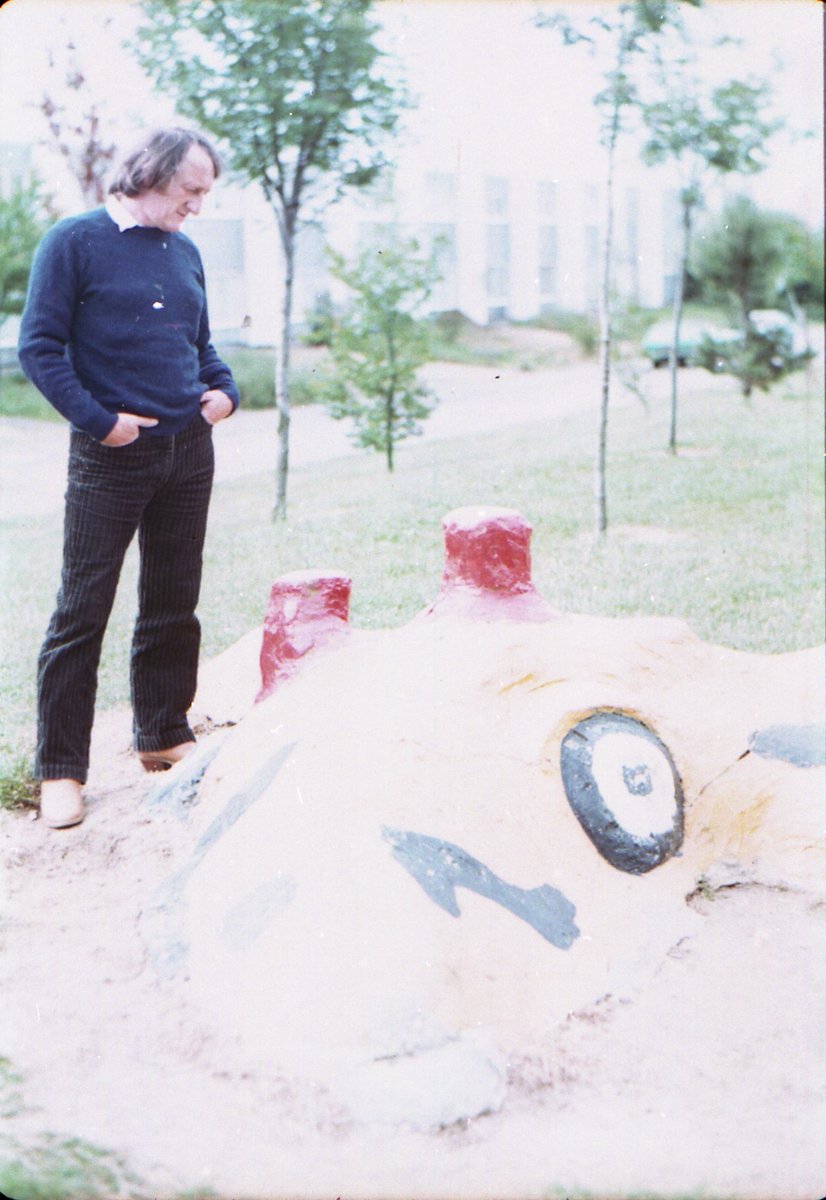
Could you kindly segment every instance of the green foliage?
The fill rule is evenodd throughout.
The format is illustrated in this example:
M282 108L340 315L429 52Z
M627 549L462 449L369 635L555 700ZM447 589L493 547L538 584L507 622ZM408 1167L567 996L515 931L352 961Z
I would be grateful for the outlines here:
M613 65L604 73L604 87L596 94L594 101L602 116L601 141L612 151L628 111L640 103L639 83L635 71L635 60L646 57L659 36L668 31L681 29L680 8L682 4L697 8L703 0L624 0L576 25L562 12L536 17L537 26L555 30L567 46L585 44L593 52L599 48L608 49Z
M324 403L325 385L322 370L315 367L305 367L303 368L292 368L290 375L290 387L291 403L293 407L299 407Z
M123 1193L122 1182L134 1182L121 1160L111 1153L79 1138L59 1139L52 1135L45 1135L35 1147L25 1149L9 1143L0 1162L0 1193L18 1200L97 1200L112 1200Z
M371 22L369 0L143 0L140 6L148 21L139 30L133 48L137 58L162 89L175 95L181 111L224 142L232 169L261 188L277 209L282 236L294 234L300 208L310 193L334 181L334 187L365 187L385 163L377 145L395 126L401 96L379 71L381 54L373 40L377 27Z
M784 213L774 212L767 215L781 248L783 266L777 283L776 296L779 301L781 296L788 298L792 306L800 304L809 309L813 316L822 317L824 306L824 232L821 227L812 233L800 219Z
M565 333L574 339L584 356L588 358L595 356L599 342L599 332L598 323L592 315L561 310L556 310L542 318L543 326L556 331Z
M317 297L313 305L306 315L306 327L302 337L304 344L312 347L329 346L331 340L335 315L333 302L327 291Z
M544 328L542 321L533 321L485 326L477 324L456 310L426 316L429 333L429 361L491 367L518 366L522 371L558 365L559 355L553 345L544 350L541 346L525 348L512 338L512 330L522 323L526 329Z
M0 194L0 326L8 315L21 313L23 309L31 264L35 249L53 219L39 181L33 177L28 180L15 180L8 195Z
M683 616L703 639L743 650L774 654L821 643L824 625L823 462L820 432L822 370L814 364L811 374L799 372L752 400L746 416L733 379L698 373L705 386L684 399L682 452L674 457L662 451L666 425L657 373L651 372L648 413L640 403L616 408L609 468L615 499L615 530L595 549L588 508L593 456L593 419L584 390L582 408L557 414L553 402L542 422L460 437L408 441L399 446L395 472L389 478L379 455L352 454L296 467L291 515L273 538L264 473L217 484L210 516L201 604L205 659L260 625L273 579L291 570L334 565L353 577L352 620L354 627L392 628L409 620L435 597L442 569L441 518L453 508L478 503L518 508L533 524L532 556L535 584L555 607L574 613ZM2 519L7 617L0 671L0 742L23 749L30 742L37 652L52 610L62 531L53 514ZM133 621L138 556L130 549L103 649L98 696L99 712L129 702L129 645Z
M766 165L767 141L779 127L779 122L766 120L762 115L771 94L767 81L732 81L707 93L697 87L697 80L676 79L672 70L662 82L668 94L642 108L647 137L642 153L644 161L653 165L675 160L684 167L683 202L694 206L701 200L700 179L706 171L750 174L763 169Z
M786 284L787 223L785 218L778 219L777 214L761 211L752 200L739 195L728 202L721 213L710 219L695 242L691 260L691 271L701 284L703 296L710 302L723 301L728 303L742 328L747 328L749 312L754 309L774 307Z
M813 356L811 351L795 352L789 331L784 328L761 331L749 324L743 337L733 341L717 342L706 336L698 349L697 364L713 372L732 375L739 380L743 396L749 399L754 389L769 391L773 384L805 366Z
M670 362L671 392L671 419L668 445L671 452L676 454L678 393L678 330L682 315L687 267L695 212L703 204L703 181L706 174L754 173L765 166L766 144L780 123L764 120L762 114L771 91L765 81L744 82L735 80L706 93L696 78L689 79L680 68L662 64L659 74L661 99L642 106L642 115L649 135L642 151L643 160L650 164L676 162L680 175L681 235L679 243Z
M35 806L37 786L32 775L32 765L28 755L0 750L0 809L17 810Z
M250 409L262 409L275 407L275 371L274 354L271 350L241 347L234 347L220 352L231 370L239 391L241 408Z
M461 311L453 309L430 316L435 336L441 343L455 347L466 332L475 327L471 321Z
M221 352L230 366L239 388L242 406L247 410L270 409L275 406L275 351L265 348L234 347ZM18 369L0 374L0 416L48 420L58 422L64 420ZM290 370L290 387L292 402L295 407L321 402L319 372L313 367L296 364Z
M605 183L606 209L599 291L601 384L594 480L595 526L598 534L605 534L608 525L606 472L608 415L612 356L613 287L612 278L614 207L614 181L618 142L630 119L637 116L640 103L639 73L641 67L650 63L656 51L656 44L667 31L681 30L680 2L673 0L623 0L590 17L582 27L576 27L561 13L538 17L536 23L561 33L565 45L589 44L592 50L602 49L610 65L603 75L604 86L593 99L600 116L600 139L606 150L606 168ZM682 0L683 4L698 6L702 0Z
M239 390L242 408L250 410L269 409L275 407L275 351L265 348L235 347L221 352L230 367ZM295 365L290 371L290 392L293 405L298 406L320 402L320 386L317 372L313 369Z
M17 368L0 374L0 416L30 418L58 421L64 420L35 387Z
M367 249L349 265L340 254L330 253L333 274L350 288L353 300L333 325L330 346L334 372L329 376L326 394L327 408L335 419L353 418L356 444L385 453L388 470L393 471L395 444L420 430L419 422L427 416L431 408L428 389L416 381L416 372L430 357L430 326L418 317L439 276L434 256L422 257L416 240L383 243Z
M310 206L320 211L348 188L364 188L374 181L387 161L381 146L396 125L399 111L406 101L402 88L387 81L368 0L168 0L140 0L146 20L132 46L139 62L162 89L175 95L178 109L223 143L230 166L241 179L259 185L276 218L284 257L284 288L275 385L280 418L275 516L286 517L290 392L289 370L296 236Z
M20 1088L22 1078L9 1059L4 1056L0 1056L0 1118L7 1119L17 1115L24 1110L24 1102Z

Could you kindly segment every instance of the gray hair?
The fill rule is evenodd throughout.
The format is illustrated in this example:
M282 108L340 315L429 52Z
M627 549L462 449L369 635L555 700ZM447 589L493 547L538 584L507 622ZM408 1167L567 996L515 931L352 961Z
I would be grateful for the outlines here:
M130 197L139 196L153 190L164 190L174 176L186 154L193 145L201 147L210 158L216 179L220 175L222 168L221 161L215 149L202 133L177 127L154 130L143 138L138 146L123 160L109 187L110 194L117 193Z

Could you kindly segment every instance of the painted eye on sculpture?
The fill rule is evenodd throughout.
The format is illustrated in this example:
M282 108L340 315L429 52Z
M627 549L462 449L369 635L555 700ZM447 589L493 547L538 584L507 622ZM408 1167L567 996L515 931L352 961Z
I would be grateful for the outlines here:
M596 712L573 727L563 739L561 750L561 772L566 795L576 817L599 853L614 867L633 874L643 874L674 856L683 840L683 796L680 778L667 748L650 728L633 718L614 711Z

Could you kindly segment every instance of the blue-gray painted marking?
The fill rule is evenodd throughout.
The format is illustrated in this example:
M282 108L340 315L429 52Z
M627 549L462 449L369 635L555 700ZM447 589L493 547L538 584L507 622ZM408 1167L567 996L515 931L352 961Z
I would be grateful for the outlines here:
M767 727L752 733L749 742L749 750L763 758L784 761L802 768L824 765L826 761L826 726L814 724L810 725L780 725Z
M198 745L196 749L168 771L163 773L160 779L144 798L143 802L151 806L161 805L173 811L181 818L186 817L197 797L198 787L208 767L221 748L229 730L221 730L211 734Z
M461 916L454 889L463 887L497 903L534 928L544 939L560 949L568 949L580 933L573 919L577 910L563 893L546 884L527 890L505 882L483 864L456 845L417 833L382 827L382 835L391 845L394 858L407 870L436 904L455 917Z
M253 888L227 912L220 935L237 950L247 950L261 936L275 913L287 908L295 895L298 886L292 877L280 873L273 878Z
M168 977L178 971L185 961L189 949L179 933L185 889L192 875L209 851L263 793L268 788L295 747L295 742L283 747L263 764L246 787L232 795L221 812L208 827L197 843L187 864L157 889L144 915L150 922L161 925L155 936L150 936L150 956L158 972Z

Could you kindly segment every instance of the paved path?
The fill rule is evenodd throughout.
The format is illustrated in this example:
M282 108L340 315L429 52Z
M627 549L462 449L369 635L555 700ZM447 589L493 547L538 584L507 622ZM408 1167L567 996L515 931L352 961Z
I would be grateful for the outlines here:
M439 404L424 425L422 440L442 439L540 421L597 406L599 395L598 368L592 363L532 371L438 363L427 366L421 374L439 398ZM0 503L4 517L39 516L61 511L65 487L68 426L29 419L0 418ZM216 430L216 483L276 469L277 419L273 411L239 412ZM291 421L290 457L293 468L358 452L347 436L349 422L336 422L318 405L293 409ZM629 403L629 396L617 384L611 404Z

